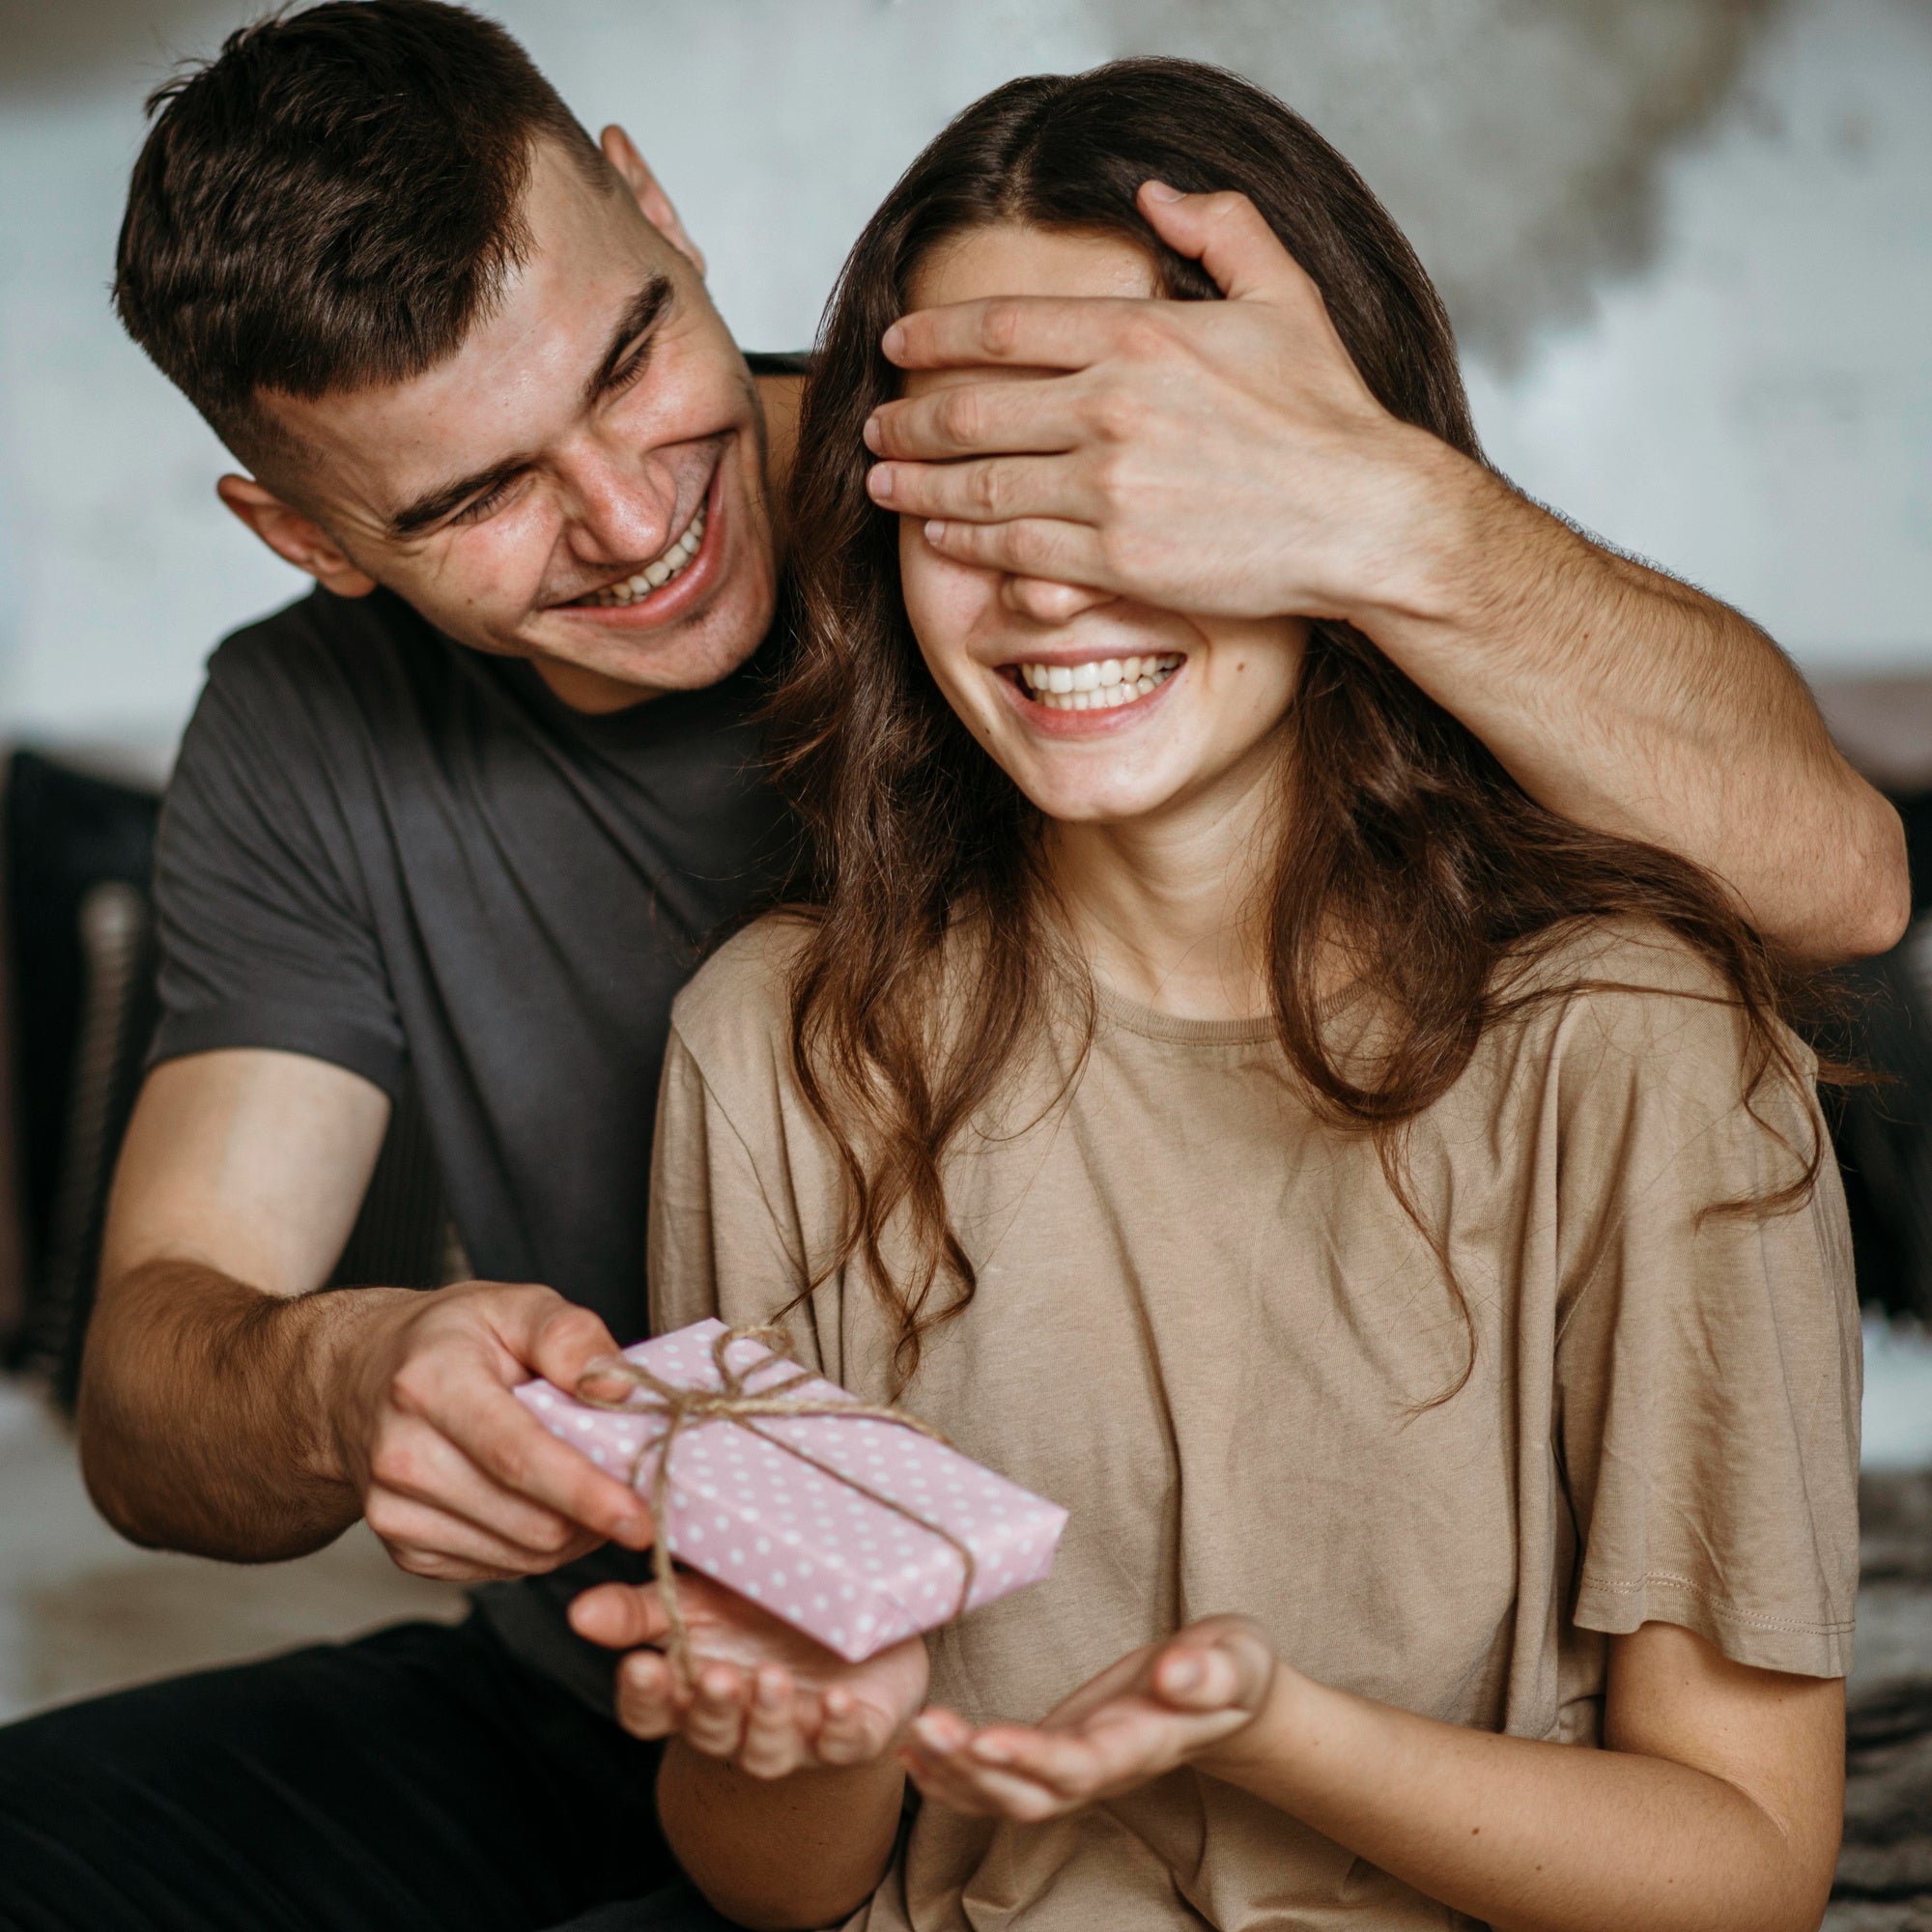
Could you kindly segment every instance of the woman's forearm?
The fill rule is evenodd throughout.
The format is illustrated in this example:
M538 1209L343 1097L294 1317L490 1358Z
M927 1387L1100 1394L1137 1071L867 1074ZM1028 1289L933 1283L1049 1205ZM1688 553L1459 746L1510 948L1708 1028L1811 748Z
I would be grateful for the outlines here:
M904 1775L892 1759L850 1769L813 1769L761 1781L725 1761L705 1756L674 1737L668 1743L658 1786L658 1806L666 1836L687 1874L718 1912L755 1932L800 1932L838 1923L862 1905L884 1877L896 1838L903 1798Z
M1667 1758L1507 1737L1422 1718L1283 1671L1256 1722L1196 1761L1199 1769L1260 1796L1434 1898L1507 1932L1813 1932L1827 1901L1831 1863L1738 1786Z

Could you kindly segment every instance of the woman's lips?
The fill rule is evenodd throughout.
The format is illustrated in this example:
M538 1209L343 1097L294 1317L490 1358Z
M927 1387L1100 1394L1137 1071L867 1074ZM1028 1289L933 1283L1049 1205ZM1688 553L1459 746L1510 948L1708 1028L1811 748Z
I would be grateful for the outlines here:
M1143 653L1101 659L1029 659L999 668L998 681L1028 728L1053 737L1085 737L1125 728L1147 717L1185 668L1184 652ZM1131 696L1108 696L1128 690Z

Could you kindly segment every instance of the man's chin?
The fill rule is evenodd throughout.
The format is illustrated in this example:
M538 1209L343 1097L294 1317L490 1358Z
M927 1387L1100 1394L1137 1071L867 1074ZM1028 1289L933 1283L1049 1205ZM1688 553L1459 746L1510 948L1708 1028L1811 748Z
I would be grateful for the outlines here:
M755 654L770 625L772 601L769 595L741 603L738 610L714 609L682 623L638 623L633 611L570 608L568 619L548 611L523 641L522 651L554 694L571 707L593 712L619 709L668 692L700 689L722 681Z

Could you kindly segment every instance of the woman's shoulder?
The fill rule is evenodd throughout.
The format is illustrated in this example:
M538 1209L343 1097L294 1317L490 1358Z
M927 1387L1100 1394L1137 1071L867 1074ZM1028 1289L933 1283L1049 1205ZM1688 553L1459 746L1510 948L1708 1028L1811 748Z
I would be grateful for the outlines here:
M1515 1037L1514 1062L1526 1054L1551 1067L1562 1090L1610 1105L1612 1094L1628 1088L1672 1093L1716 1116L1740 1103L1764 1070L1781 1074L1773 1085L1792 1089L1807 1111L1817 1063L1809 1048L1776 1014L1765 1012L1757 1029L1736 985L1712 956L1660 923L1634 918L1583 921L1520 954L1496 987L1508 1019L1498 1031Z
M780 910L764 916L738 931L714 952L676 997L671 1013L672 1032L685 1047L702 1060L714 1054L730 1055L788 1038L792 972L813 930L810 919L803 914Z

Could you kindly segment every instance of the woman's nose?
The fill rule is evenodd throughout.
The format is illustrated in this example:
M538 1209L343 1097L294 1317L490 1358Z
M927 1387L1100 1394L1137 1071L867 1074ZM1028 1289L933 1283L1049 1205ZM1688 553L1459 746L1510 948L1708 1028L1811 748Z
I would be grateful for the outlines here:
M1009 575L1002 580L1001 598L1007 609L1038 624L1055 626L1066 624L1085 611L1113 601L1116 593L1060 582Z

